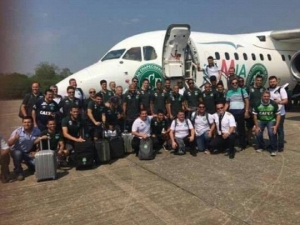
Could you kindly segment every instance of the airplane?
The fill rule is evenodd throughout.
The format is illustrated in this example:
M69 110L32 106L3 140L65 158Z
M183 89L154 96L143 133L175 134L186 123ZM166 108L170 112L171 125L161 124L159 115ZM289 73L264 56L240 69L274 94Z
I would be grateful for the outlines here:
M61 81L57 85L60 94L65 95L67 86L69 85L69 79L75 78L79 87L83 90L86 96L88 96L88 89L92 87L96 89L100 90L100 80L104 79L108 82L113 81L126 88L133 77L138 77L140 87L142 82L146 77L150 82L150 86L154 87L157 80L163 81L167 78L170 78L173 85L179 79L193 79L198 86L204 85L207 75L204 71L199 71L199 66L203 68L207 65L207 56L212 56L222 73L222 82L227 86L226 78L230 67L234 67L237 75L245 78L246 85L250 85L257 74L263 75L263 83L266 87L268 77L275 74L279 79L280 85L287 83L293 88L300 80L300 29L228 35L224 34L193 32L188 24L172 24L164 31L155 31L138 34L130 37L118 43L114 46L97 62L73 74Z

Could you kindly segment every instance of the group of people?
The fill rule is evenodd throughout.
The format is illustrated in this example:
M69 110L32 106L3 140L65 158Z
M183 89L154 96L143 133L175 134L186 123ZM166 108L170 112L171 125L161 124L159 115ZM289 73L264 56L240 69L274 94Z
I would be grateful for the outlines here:
M228 90L225 90L223 84L218 77L213 75L201 91L192 79L178 81L171 89L171 80L157 81L155 89L151 89L147 79L143 80L140 89L137 85L139 81L137 77L133 77L126 91L114 82L110 82L108 90L106 80L100 80L101 91L97 92L95 88L89 88L89 96L85 97L83 91L78 87L75 79L70 79L65 98L58 94L58 89L54 84L42 94L39 89L39 83L32 83L32 92L26 95L20 107L19 115L22 119L22 126L13 131L7 143L1 138L1 182L8 182L10 178L8 166L10 161L10 154L13 160L16 179L20 181L24 179L22 162L26 163L29 170L34 171L34 152L43 149L55 150L61 167L67 165L71 158L75 142L83 142L87 139L96 140L104 138L107 130L113 133L131 132L134 137L132 141L132 146L137 156L139 151L139 144L141 139L152 138L156 150L164 148L173 152L178 155L182 155L189 151L195 157L199 151L209 154L223 152L233 159L236 151L242 151L255 140L257 152L261 152L267 148L264 142L263 135L264 129L267 128L270 141L270 147L272 157L284 149L284 133L285 105L287 101L286 89L278 87L276 76L269 76L269 89L262 87L262 76L258 75L254 78L254 84L249 87L245 87L243 78L235 75L234 68L229 68ZM239 143L239 148L235 147L237 139ZM46 144L50 137L50 147Z

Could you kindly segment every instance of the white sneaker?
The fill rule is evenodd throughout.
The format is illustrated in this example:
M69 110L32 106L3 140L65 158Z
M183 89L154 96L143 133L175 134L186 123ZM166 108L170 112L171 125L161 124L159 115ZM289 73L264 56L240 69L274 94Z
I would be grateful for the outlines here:
M271 156L276 156L277 155L277 151L273 151L271 154Z
M205 150L204 153L206 154L210 154L210 151L209 150Z
M264 150L262 149L257 149L256 152L258 153L260 153Z

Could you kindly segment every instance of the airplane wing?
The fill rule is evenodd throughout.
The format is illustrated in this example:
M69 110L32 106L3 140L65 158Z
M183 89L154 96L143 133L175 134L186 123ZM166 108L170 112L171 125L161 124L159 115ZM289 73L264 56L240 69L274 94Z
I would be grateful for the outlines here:
M300 29L295 29L291 30L287 30L277 31L272 31L270 35L273 39L284 42L289 43L300 43Z

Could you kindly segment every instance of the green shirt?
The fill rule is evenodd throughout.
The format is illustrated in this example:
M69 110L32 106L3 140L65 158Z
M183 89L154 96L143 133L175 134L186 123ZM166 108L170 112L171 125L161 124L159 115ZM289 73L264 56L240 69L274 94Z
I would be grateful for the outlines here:
M195 88L196 89L190 90L188 89L184 91L184 95L183 93L184 98L186 101L189 108L197 108L200 102L201 92L199 89Z
M62 127L67 127L69 135L73 136L73 137L77 138L81 135L80 132L82 130L84 123L83 125L83 120L79 117L78 116L77 120L72 120L71 116L66 116L68 117L63 118L62 123ZM70 142L73 143L73 141L67 139L66 142Z
M253 108L257 103L261 101L262 94L266 89L264 87L256 88L253 86L251 86L246 89L249 96L249 99L251 108Z
M177 116L178 113L181 109L182 111L182 104L184 101L184 97L182 95L174 93L172 93L168 98L167 103L171 104L170 105L171 111L172 116Z
M267 104L263 104L262 102L258 102L254 107L253 110L253 114L257 115L258 120L261 121L275 121L276 119L276 115L280 113L280 111L278 107L277 102L276 104L273 100L269 100L271 101Z
M43 130L45 131L42 131L40 136L49 135L50 139L49 141L50 143L50 150L54 150L54 151L58 149L58 146L59 142L63 141L63 136L61 132L57 131L51 133L47 130ZM42 146L40 146L41 150L48 150L48 140L42 140Z
M88 108L86 109L90 109L92 112L92 114L95 120L101 122L102 122L102 114L106 112L106 108L104 104L97 104L96 102L90 101L88 105ZM93 124L93 122L89 119L91 118L88 118L88 122L89 124Z

